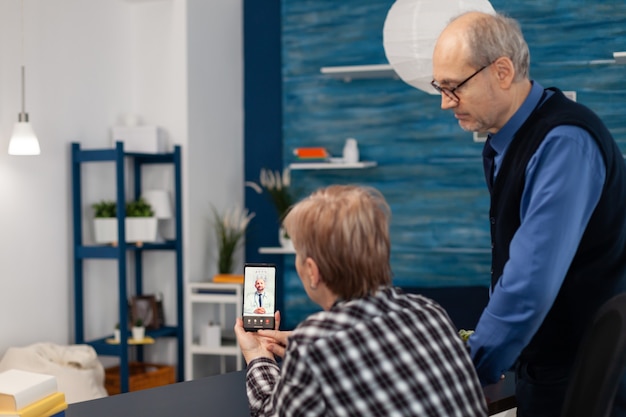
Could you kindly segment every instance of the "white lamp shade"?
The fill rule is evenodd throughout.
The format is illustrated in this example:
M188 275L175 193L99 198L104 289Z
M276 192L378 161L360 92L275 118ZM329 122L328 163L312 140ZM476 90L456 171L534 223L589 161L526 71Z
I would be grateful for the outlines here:
M173 212L171 199L170 194L167 190L147 190L142 193L143 199L151 205L153 211L156 218L161 219L168 219L173 217Z
M388 12L383 29L383 43L386 56L391 66L402 80L412 86L431 94L438 94L430 84L432 80L432 57L436 41L439 35L452 18L464 12L479 11L495 15L495 11L488 0L396 0Z
M40 155L40 148L38 140L29 122L17 122L14 127L11 139L9 144L8 153L11 155Z

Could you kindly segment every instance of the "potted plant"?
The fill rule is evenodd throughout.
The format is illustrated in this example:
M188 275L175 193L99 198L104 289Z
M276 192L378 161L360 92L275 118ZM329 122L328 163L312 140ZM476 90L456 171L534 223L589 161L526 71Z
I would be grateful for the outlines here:
M278 170L274 171L265 168L261 168L259 184L250 181L246 182L246 186L250 186L259 194L265 193L270 199L275 207L278 215L278 219L281 223L290 208L296 201L295 192L291 189L290 172L289 168L285 168L282 173ZM282 225L279 228L279 241L282 247L287 247L294 249L292 243Z
M125 223L126 243L136 242L139 246L144 242L152 242L157 240L157 227L158 223L150 205L142 197L137 200L125 204ZM103 200L92 205L94 212L94 235L96 243L111 243L115 244L118 242L117 217L117 206L115 201L107 200Z
M118 322L115 326L114 331L114 339L116 343L120 343L121 341L120 326Z
M92 205L94 212L94 236L96 243L110 243L117 242L117 229L116 206L115 201L107 200L103 200Z
M126 242L135 242L139 247L144 242L153 242L157 240L158 225L158 221L149 203L141 197L137 200L126 203L126 218L125 222L126 226Z
M145 329L143 321L141 318L137 318L134 322L133 324L132 331L132 337L135 341L139 341L144 339L145 337Z
M249 213L248 210L236 206L221 215L213 206L214 224L218 249L218 274L233 274L234 264L234 256L245 234L245 232L250 221L255 215L255 213Z

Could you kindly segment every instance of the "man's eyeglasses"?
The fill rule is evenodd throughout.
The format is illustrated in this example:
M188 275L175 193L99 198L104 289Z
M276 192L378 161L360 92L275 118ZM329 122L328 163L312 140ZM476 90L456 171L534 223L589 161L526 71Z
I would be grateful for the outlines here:
M492 64L489 64L482 67L475 72L467 78L461 82L455 87L450 89L443 87L437 83L434 79L431 82L432 87L441 94L445 94L448 98L458 103L460 99L454 92L461 87L486 68Z

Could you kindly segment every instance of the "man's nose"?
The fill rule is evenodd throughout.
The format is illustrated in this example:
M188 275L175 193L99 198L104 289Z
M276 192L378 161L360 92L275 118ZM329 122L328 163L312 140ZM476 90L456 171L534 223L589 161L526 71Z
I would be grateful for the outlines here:
M458 105L458 101L456 101L451 98L446 94L441 94L441 109L444 110L450 109L455 107Z

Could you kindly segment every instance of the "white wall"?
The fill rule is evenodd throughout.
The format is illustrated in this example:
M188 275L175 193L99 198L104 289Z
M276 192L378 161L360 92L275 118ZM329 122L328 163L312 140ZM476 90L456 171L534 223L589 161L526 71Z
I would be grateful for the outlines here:
M212 272L206 261L209 235L202 222L209 214L208 202L220 207L242 200L242 89L241 1L225 0L24 0L25 20L26 109L43 148L41 157L14 157L5 152L20 106L20 0L1 0L0 7L0 191L4 204L0 205L0 230L2 241L0 261L0 356L8 347L46 341L64 344L73 342L73 293L70 143L78 140L83 147L106 147L110 145L109 130L125 112L138 114L145 123L163 126L171 142L183 145L185 281L206 279ZM116 319L116 269L114 261L86 261L86 337L100 337L111 332ZM107 164L84 164L83 207L85 217L91 218L90 203L114 196L113 168ZM146 291L165 290L166 315L174 317L173 256L150 256L145 265ZM144 187L164 184L171 188L171 171L154 170L146 176ZM86 239L91 237L91 222L85 221ZM214 62L226 63L226 68L213 67Z

